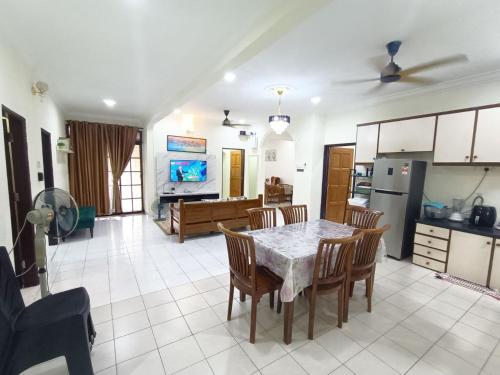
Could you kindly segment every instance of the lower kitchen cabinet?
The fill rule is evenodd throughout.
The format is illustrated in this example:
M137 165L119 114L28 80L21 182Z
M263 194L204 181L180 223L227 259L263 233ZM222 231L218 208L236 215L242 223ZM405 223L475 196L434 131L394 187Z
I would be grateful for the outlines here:
M497 239L495 244L491 270L490 282L489 284L490 288L500 290L500 240L498 239Z
M493 239L489 237L452 230L451 235L447 268L447 273L481 285L486 286L487 282L491 256L493 245Z

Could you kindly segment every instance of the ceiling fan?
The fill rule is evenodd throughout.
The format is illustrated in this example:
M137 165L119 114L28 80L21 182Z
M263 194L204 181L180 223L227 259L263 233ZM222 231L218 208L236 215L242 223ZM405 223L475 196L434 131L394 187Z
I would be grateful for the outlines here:
M379 84L370 90L369 92L377 91L386 84L396 82L401 82L412 83L422 85L429 85L437 82L436 80L429 78L414 76L414 74L440 67L453 64L466 62L468 60L466 55L460 54L450 56L420 64L403 70L398 64L394 62L394 56L397 54L402 43L403 42L397 40L389 42L386 46L387 52L390 57L390 62L383 67L377 67L380 71L380 76L376 78L342 81L342 83L360 83L374 81L379 81Z
M247 127L252 126L251 124L239 123L231 122L233 121L229 120L228 116L230 112L230 110L227 110L227 109L223 111L225 116L225 118L222 122L222 124L223 126L236 128L237 127Z

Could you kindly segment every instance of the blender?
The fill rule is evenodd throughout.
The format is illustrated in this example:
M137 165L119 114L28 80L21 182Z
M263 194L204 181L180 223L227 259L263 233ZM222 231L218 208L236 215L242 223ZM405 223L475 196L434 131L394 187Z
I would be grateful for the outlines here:
M464 220L462 213L465 204L465 200L463 199L458 199L454 198L452 201L452 212L448 218L450 221L461 222Z

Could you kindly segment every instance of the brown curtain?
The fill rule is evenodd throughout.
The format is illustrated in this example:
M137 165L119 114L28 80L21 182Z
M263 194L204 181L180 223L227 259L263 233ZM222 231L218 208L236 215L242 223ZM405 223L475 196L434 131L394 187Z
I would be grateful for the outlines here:
M138 129L133 127L117 125L106 125L105 128L106 140L109 154L111 170L113 177L113 213L122 213L121 198L121 193L119 183L120 178L131 157L136 140Z
M72 148L74 153L69 155L69 169L70 191L79 206L95 206L97 215L105 215L110 214L107 167L107 151L105 125L76 121L67 121L70 128L70 136Z

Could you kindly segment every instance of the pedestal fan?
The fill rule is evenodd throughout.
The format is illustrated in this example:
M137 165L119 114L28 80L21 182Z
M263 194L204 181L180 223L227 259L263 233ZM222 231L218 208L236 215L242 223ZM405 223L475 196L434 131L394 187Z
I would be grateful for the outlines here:
M26 219L36 226L35 237L35 255L42 298L49 294L49 290L47 272L47 267L46 244L45 235L60 239L64 238L73 232L78 222L79 214L78 207L74 199L70 194L63 190L58 188L49 188L38 193L34 200L33 209L28 212ZM50 225L55 218L55 225Z

